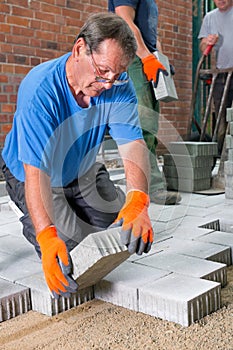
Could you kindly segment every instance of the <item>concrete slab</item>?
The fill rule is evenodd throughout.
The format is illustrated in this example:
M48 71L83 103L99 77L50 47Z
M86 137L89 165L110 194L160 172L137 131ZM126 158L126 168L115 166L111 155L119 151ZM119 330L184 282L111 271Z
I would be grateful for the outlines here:
M231 248L231 257L233 262L233 233L224 232L220 231L214 231L206 235L199 237L198 236L198 240L203 242L220 244Z
M142 257L135 258L135 263L141 264L146 266L153 267L179 274L188 276L198 278L206 279L219 282L223 286L225 286L227 282L226 268L226 264L219 263L205 260L198 258L175 253L167 251L161 251L161 252L154 254L149 255Z
M26 278L19 279L17 282L19 284L30 288L31 304L32 310L45 314L49 316L53 316L77 306L94 298L93 288L91 287L82 289L77 291L77 293L72 294L70 298L59 297L58 299L54 299L51 295L47 285L45 281L43 272L34 274Z
M221 288L219 283L190 277L177 274L171 274L156 281L154 281L139 288L139 311L162 319L178 323L183 326L187 326L220 308L220 290Z
M27 312L31 309L30 297L29 292L29 288L15 284L2 279L0 279L0 322L10 319Z
M227 247L222 245L216 244L197 241L189 239L181 239L171 237L173 238L167 239L152 245L149 255L156 253L160 251L172 252L178 254L186 255L189 256L221 263L225 264L229 267L232 263L231 256L231 251L230 247Z
M82 242L71 251L71 256L74 266L73 277L77 282L80 289L91 286L95 284L130 256L126 246L122 245L120 237L120 228L113 228L91 234L85 238Z
M178 142L170 142L169 145L169 149L172 151L169 153L174 154L188 155L195 156L212 156L217 155L217 143L213 142L195 142L189 141L185 142L182 141Z
M36 263L40 262L40 261L36 252L33 246L26 239L21 233L20 237L8 234L7 234L3 236L0 236L0 252L2 252L10 255L14 255L17 257L23 257L24 259L28 259L38 262Z
M14 282L21 278L23 278L34 274L34 273L42 271L42 267L39 259L38 257L38 262L30 260L25 258L23 254L13 255L15 254L8 254L1 252L0 253L0 278L7 280L11 282Z
M97 283L94 288L95 298L110 302L116 305L128 308L135 311L139 311L138 288L150 282L161 278L165 276L170 272L162 270L131 263L126 261L119 266Z

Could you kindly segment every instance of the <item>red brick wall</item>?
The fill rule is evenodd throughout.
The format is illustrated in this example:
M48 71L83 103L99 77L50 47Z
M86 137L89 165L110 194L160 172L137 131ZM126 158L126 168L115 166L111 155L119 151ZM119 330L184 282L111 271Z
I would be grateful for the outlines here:
M6 133L10 130L15 107L18 85L27 72L34 66L44 61L58 56L71 49L75 35L89 14L107 9L107 0L45 0L41 1L29 0L0 0L0 148L2 147ZM176 1L172 0L165 2L158 0L158 4L160 12L159 23L159 31L164 53L168 55L176 70L175 80L179 98L178 102L166 104L161 102L161 118L159 135L160 145L160 150L162 150L167 141L177 140L178 134L186 134L187 124L191 94L191 80L192 52L191 48L192 36L191 28L192 22L192 2L185 0Z

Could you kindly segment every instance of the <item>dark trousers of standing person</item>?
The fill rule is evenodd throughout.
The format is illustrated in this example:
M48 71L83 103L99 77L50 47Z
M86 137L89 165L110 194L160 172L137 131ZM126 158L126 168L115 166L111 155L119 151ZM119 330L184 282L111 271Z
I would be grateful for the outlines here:
M52 187L53 203L54 221L59 237L65 241L68 251L70 251L88 235L93 232L104 230L113 222L124 203L125 199L125 194L120 188L115 186L109 177L109 174L103 164L96 162L88 172L79 179L75 180L67 186L63 187ZM22 212L23 216L20 219L23 225L23 234L26 238L35 248L37 254L41 257L40 247L36 239L35 231L27 209L25 198L25 188L24 183L17 180L6 166L1 157L0 163L6 182L6 188L11 199Z

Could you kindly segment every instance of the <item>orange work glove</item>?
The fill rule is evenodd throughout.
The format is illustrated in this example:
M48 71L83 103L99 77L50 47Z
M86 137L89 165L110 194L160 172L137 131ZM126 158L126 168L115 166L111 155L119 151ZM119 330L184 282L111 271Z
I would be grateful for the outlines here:
M143 252L147 253L150 250L153 239L153 231L150 219L148 215L149 197L145 192L134 190L127 193L126 199L125 203L123 207L120 211L114 223L111 227L122 225L121 239L122 243L128 247L128 251L132 254L136 252L140 256Z
M65 242L58 237L57 232L55 226L49 226L42 230L37 236L37 240L40 246L41 251L42 255L42 265L46 281L48 286L52 293L55 298L57 298L61 295L65 297L69 297L71 292L72 293L77 290L77 286L76 282L72 279L70 275L72 267L71 266L71 259L68 252L66 247Z
M168 73L166 69L160 62L153 54L151 54L142 59L143 66L143 70L146 76L148 81L149 81L153 80L155 88L157 87L159 79L159 74L161 71L164 75L168 76Z

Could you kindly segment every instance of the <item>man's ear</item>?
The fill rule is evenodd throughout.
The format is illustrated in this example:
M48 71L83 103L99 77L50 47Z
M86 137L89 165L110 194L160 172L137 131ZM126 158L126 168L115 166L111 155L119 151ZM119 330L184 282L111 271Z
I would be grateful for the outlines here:
M78 38L73 47L72 51L72 55L74 59L78 59L78 57L84 53L86 53L87 49L87 45L84 39L84 38L80 37L82 38Z

